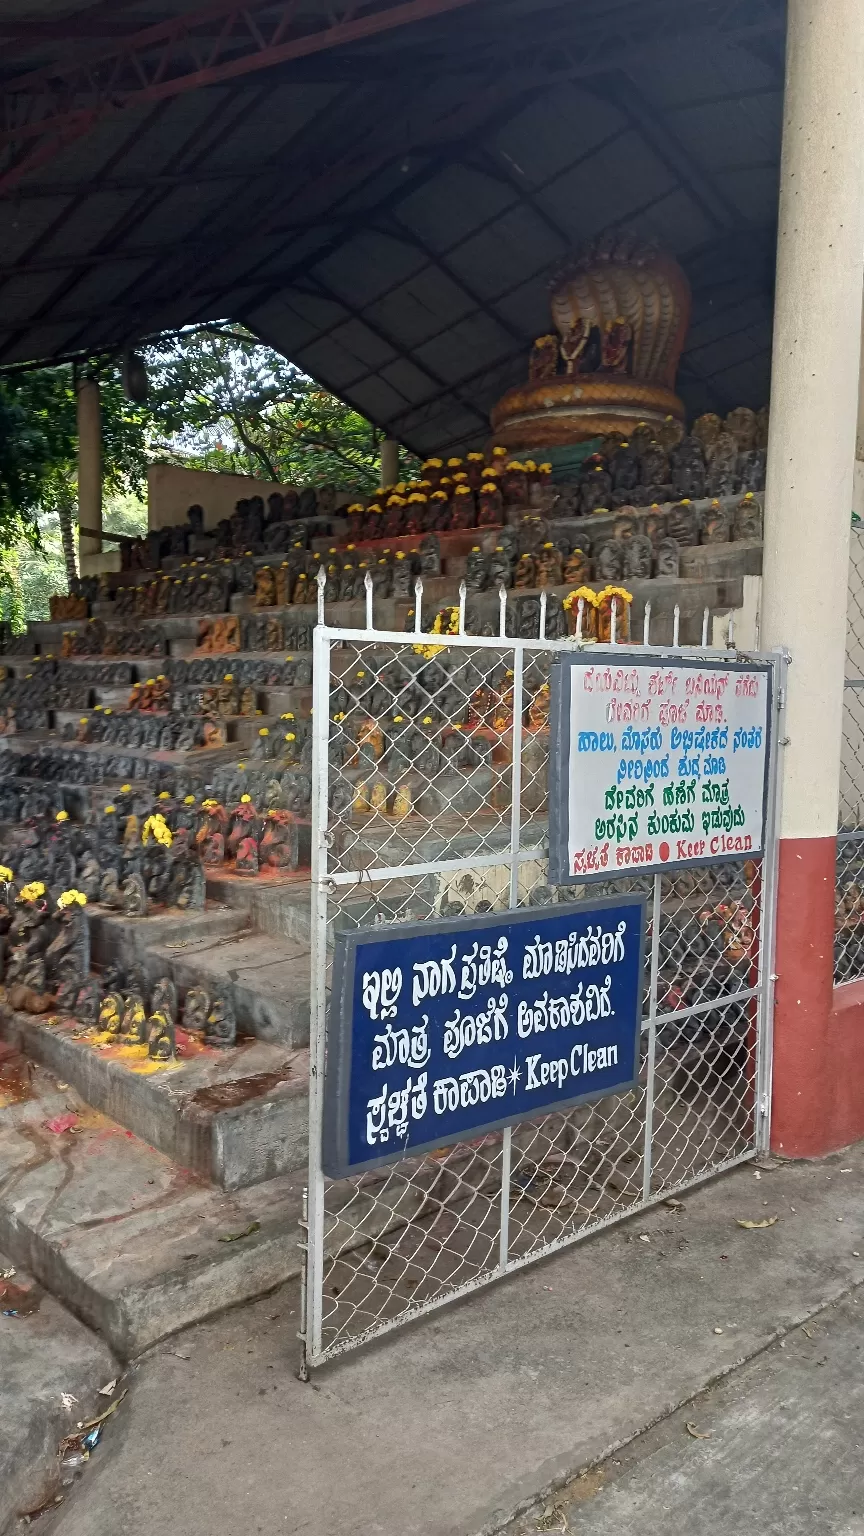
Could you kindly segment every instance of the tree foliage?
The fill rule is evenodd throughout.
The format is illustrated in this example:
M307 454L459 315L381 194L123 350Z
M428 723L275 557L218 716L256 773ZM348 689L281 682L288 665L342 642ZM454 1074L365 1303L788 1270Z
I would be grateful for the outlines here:
M160 455L187 466L233 472L300 486L330 483L346 489L373 489L378 483L379 444L375 429L358 413L309 379L301 370L239 326L224 321L179 334L147 350L150 391L148 402L155 426L154 446Z
M119 508L135 506L132 521L140 525L143 504L135 498L145 486L147 459L159 458L189 467L236 473L296 486L333 484L342 489L372 490L378 484L380 443L375 429L365 419L239 325L222 320L162 338L145 349L149 386L146 402L134 405L126 398L116 358L93 358L85 371L100 382L103 432L103 484L106 500L105 527L124 532ZM46 614L48 594L65 586L70 563L62 564L60 530L77 520L77 413L74 370L70 364L0 376L0 615L17 623ZM403 473L413 473L418 461L405 455Z
M73 369L68 365L16 373L0 379L0 542L5 542L9 534L28 537L38 544L37 513L41 510L55 510L74 484L77 471L77 407ZM117 366L96 361L87 371L100 381L103 431L103 483L107 494L141 489L146 473L149 419L146 409L130 404L124 394Z

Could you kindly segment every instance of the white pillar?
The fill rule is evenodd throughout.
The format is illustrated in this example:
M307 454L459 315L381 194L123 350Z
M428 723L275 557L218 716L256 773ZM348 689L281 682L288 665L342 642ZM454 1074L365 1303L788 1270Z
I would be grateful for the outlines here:
M381 443L380 462L380 478L382 486L389 486L399 482L399 445L396 440L389 438L384 438Z
M789 677L781 834L786 838L832 838L837 827L848 560L858 402L864 250L864 5L861 0L789 0L786 73L766 501L762 633L765 646L787 645L792 655Z
M858 414L855 453L853 496L853 509L860 520L864 521L864 305L862 306L861 345L861 371L859 379Z
M97 531L100 536L95 538L79 533L79 551L81 556L100 552L102 548L101 532L102 526L102 434L100 392L98 381L85 378L78 381L77 392L78 465L78 491L79 527Z

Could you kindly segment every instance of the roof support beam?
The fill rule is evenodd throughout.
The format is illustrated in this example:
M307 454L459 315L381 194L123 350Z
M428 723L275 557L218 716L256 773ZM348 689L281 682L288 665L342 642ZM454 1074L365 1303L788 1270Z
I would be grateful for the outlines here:
M341 11L331 5L327 24L297 16L300 0L274 5L272 0L248 0L243 8L233 0L212 0L208 6L131 34L119 45L96 50L70 65L62 62L6 82L2 95L7 124L0 134L0 148L19 146L19 153L0 178L0 192L7 192L32 170L52 159L58 150L90 130L97 121L126 107L161 101L201 87L232 81L239 77L332 48L362 42L382 33L462 8L477 0L374 0L359 18L357 0L341 0Z
M664 123L657 112L643 97L630 76L622 72L597 85L598 94L611 101L639 133L658 158L704 215L720 231L742 224L742 215L714 183L710 174L704 166L695 162L686 148Z

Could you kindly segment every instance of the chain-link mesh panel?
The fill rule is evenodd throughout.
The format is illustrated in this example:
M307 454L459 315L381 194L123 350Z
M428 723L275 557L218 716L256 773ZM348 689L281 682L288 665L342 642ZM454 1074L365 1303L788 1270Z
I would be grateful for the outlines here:
M835 900L834 970L835 985L864 978L864 833L840 833L837 845Z
M427 652L375 641L370 635L331 652L327 817L329 930L461 915L640 891L649 897L639 1084L632 1092L562 1111L347 1179L323 1181L319 1330L311 1344L307 1325L307 1358L316 1363L747 1157L755 1151L762 860L737 862L658 877L633 875L582 887L550 888L547 869L548 677L553 648L521 656L505 642ZM514 781L519 787L517 815L511 803Z
M851 536L847 620L847 634L840 786L840 832L837 851L835 920L835 984L864 978L864 917L861 876L864 841L864 534L858 526L853 526Z

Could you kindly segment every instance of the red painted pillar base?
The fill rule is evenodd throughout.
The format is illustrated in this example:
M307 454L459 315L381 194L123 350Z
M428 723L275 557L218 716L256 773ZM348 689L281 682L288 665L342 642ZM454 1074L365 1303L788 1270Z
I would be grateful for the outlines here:
M771 1148L787 1157L817 1157L864 1136L864 982L833 989L833 959L836 843L834 837L814 839L786 839L780 841L775 970L776 974Z

